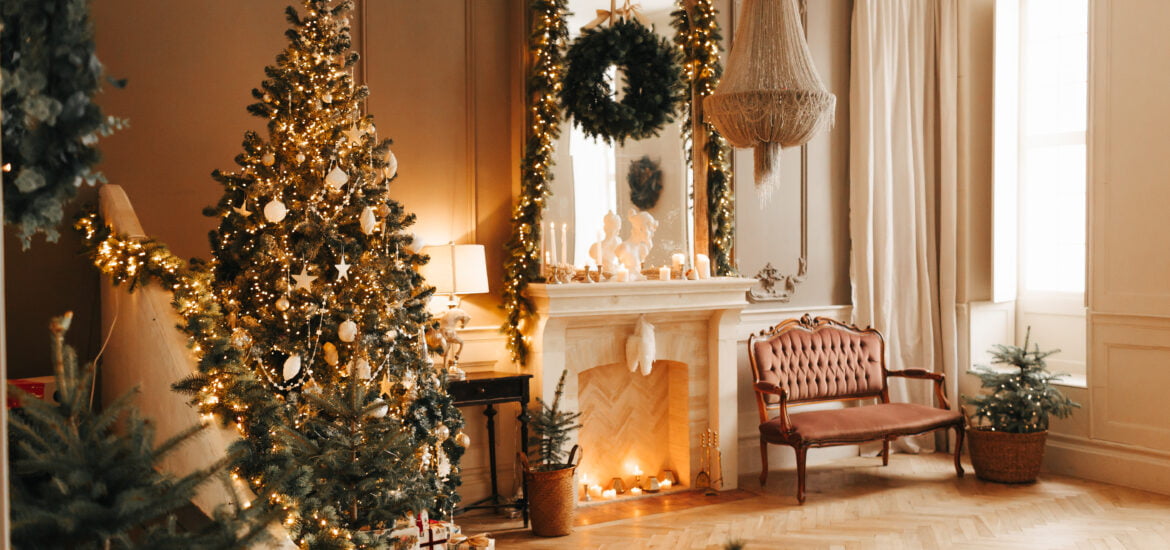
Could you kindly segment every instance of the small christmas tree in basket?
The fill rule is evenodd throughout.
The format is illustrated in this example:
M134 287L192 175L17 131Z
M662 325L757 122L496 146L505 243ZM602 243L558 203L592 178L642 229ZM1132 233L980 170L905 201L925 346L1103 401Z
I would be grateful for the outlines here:
M979 364L968 372L980 378L982 387L991 391L976 397L964 396L964 402L974 407L973 421L969 427L970 455L978 477L985 480L1012 483L1033 482L1041 467L1050 415L1065 418L1071 415L1073 408L1080 407L1051 383L1067 375L1050 373L1047 369L1045 359L1060 350L1041 351L1035 343L1030 350L1030 326L1023 347L998 344L992 348L993 363L1011 365L1015 370L1002 370Z
M582 456L575 444L566 456L563 449L572 431L582 427L577 421L582 413L561 411L560 407L567 371L562 371L551 407L541 398L537 398L539 408L534 412L531 424L534 434L530 437L528 455L517 453L524 467L525 489L530 509L533 533L540 536L564 536L570 533L575 514L576 496L573 476Z

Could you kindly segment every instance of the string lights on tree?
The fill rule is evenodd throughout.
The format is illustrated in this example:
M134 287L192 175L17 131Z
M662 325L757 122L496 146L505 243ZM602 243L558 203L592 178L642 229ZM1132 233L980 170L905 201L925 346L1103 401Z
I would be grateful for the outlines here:
M385 533L399 518L425 510L438 517L449 514L457 498L462 418L445 389L445 373L433 366L422 338L431 321L425 306L433 291L415 269L427 259L412 251L412 237L404 231L415 218L387 194L399 167L388 140L379 140L372 116L360 114L369 90L354 83L351 71L358 57L350 51L349 20L351 1L304 0L301 12L289 7L289 45L277 57L247 110L267 121L267 135L248 131L235 170L212 173L225 190L218 204L204 211L220 221L211 238L213 261L185 263L154 240L137 241L113 234L95 215L79 220L97 266L117 283L156 282L172 290L200 370L174 387L191 395L200 412L233 424L244 438L234 446L233 473L259 496L258 501L281 512L284 525L304 548L385 548L394 544Z

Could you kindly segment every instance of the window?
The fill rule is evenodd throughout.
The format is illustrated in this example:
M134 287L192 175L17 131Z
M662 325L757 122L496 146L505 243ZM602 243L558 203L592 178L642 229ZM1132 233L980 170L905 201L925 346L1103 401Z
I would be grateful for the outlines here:
M1032 327L1032 340L1047 349L1058 348L1063 351L1049 359L1051 370L1076 374L1083 380L1085 362L1086 154L1088 59L1088 0L998 0L996 4L995 101L995 242L993 246L996 301L1016 300L1017 344L1022 344L1025 329Z

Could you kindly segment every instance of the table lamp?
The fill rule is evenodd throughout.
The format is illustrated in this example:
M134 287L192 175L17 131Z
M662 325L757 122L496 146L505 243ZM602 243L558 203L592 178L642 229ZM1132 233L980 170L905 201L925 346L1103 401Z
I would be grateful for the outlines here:
M460 307L462 295L488 293L489 289L486 271L485 249L483 245L450 243L443 245L426 246L420 252L431 259L419 269L427 283L434 286L437 294L448 294L448 309L440 315L440 332L445 342L444 363L451 378L457 380L465 379L466 373L457 365L464 344L458 333L470 320L470 316Z

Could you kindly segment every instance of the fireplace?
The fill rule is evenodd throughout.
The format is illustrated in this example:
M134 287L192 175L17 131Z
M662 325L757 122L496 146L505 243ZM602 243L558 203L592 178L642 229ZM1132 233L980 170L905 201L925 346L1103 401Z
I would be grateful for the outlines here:
M530 285L528 293L536 305L537 321L528 333L532 349L529 364L535 395L551 398L561 372L568 370L562 402L566 410L582 411L582 428L575 436L584 451L580 471L589 482L609 489L612 478L619 477L632 488L636 471L661 479L666 470L674 471L683 487L691 487L701 465L701 437L709 428L718 432L717 448L722 454L723 488L736 488L737 446L736 330L747 290L755 281L741 278L716 278L698 281L648 281L629 283ZM654 328L656 345L653 366L648 375L630 371L626 364L626 342L643 316Z

